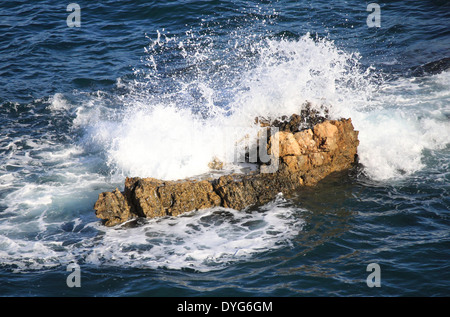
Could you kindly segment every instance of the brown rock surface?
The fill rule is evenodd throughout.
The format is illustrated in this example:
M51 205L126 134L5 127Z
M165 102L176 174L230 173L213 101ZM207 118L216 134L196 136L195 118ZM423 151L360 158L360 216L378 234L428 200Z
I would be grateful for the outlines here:
M358 142L358 132L354 130L351 119L329 120L316 114L313 117L313 124L307 122L303 115L294 114L289 118L273 121L270 126L277 126L280 130L269 139L267 152L275 155L279 161L277 170L273 173L253 172L246 174L234 174L222 176L215 179L166 181L150 178L127 178L125 182L125 188L123 193L117 189L112 192L101 193L94 207L97 217L104 220L105 226L113 226L137 217L152 218L166 216L176 216L184 212L218 206L241 210L247 207L266 203L273 199L280 192L287 194L296 190L303 186L312 186L331 173L348 169L356 160ZM278 139L278 149L272 151L270 144Z

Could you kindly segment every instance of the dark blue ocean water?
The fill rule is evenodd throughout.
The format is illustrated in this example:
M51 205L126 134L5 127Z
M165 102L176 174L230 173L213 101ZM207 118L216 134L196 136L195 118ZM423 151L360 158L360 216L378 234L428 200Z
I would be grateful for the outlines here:
M367 11L368 1L78 1L80 25L71 27L67 1L1 1L0 12L0 296L450 296L450 172L450 4L446 1L379 1L379 11ZM334 117L351 117L355 128L360 131L359 165L350 171L331 176L316 186L287 197L281 195L269 204L241 212L221 208L192 212L180 217L145 221L131 228L104 228L95 216L93 206L100 192L122 187L125 176L146 176L173 180L208 173L207 163L214 155L222 155L224 145L218 136L228 125L241 125L258 115L289 114L306 101L331 105ZM68 287L69 264L78 264L81 287ZM380 265L379 287L368 287L371 262ZM379 13L379 26L371 27L372 15Z

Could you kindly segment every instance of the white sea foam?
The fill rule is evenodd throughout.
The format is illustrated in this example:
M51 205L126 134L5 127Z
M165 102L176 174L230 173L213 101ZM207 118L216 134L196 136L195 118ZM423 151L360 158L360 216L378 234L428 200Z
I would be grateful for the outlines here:
M172 75L169 80L163 81L158 70L158 58L168 41L160 42L161 35L150 45L160 50L148 50L149 69L141 81L129 83L130 94L126 98L126 110L115 113L114 120L105 120L99 116L89 127L91 140L95 140L97 147L104 149L110 169L123 175L147 176L165 179L178 179L208 172L208 162L215 156L230 160L234 157L225 154L233 152L234 142L224 142L223 133L229 127L248 127L256 116L273 117L298 112L302 104L309 101L316 105L329 105L332 117L351 117L356 129L360 131L360 142L359 153L366 175L377 180L383 180L407 176L423 168L422 151L428 148L433 149L448 145L448 120L441 118L448 107L448 72L425 79L402 79L391 82L378 82L374 68L365 69L359 64L359 54L342 51L333 42L323 39L313 39L309 34L297 40L261 40L234 54L243 54L244 62L224 61L219 65L217 59L219 52L211 46L193 42L192 36L182 47L181 58L189 65L199 67L192 75L184 73ZM171 92L158 94L145 92L154 87L162 91L162 84L172 85ZM205 76L213 67L216 71L212 77Z
M358 152L366 174L373 179L381 181L407 177L425 167L423 160L423 153L425 149L433 150L443 149L449 144L450 136L450 122L448 118L450 99L450 86L444 78L448 79L450 73L446 72L425 78L401 79L385 84L373 97L371 104L374 109L367 110L352 109L351 114L355 127L360 131L359 137L360 141Z
M105 233L100 243L90 246L85 261L92 264L115 265L125 265L131 267L146 267L154 268L163 267L173 269L189 268L200 271L206 271L219 269L231 262L241 261L262 252L273 251L282 247L289 247L291 241L302 229L305 222L294 213L299 211L278 205L284 200L280 197L277 201L268 205L266 210L257 212L238 212L234 210L219 208L194 212L181 216L148 221L148 223L135 228L99 228Z
M284 207L284 200L281 196L260 211L240 212L230 209L218 208L188 213L181 216L150 220L134 228L108 228L96 223L81 226L86 232L90 228L102 233L93 237L84 236L80 241L80 231L60 231L62 223L55 225L46 224L46 228L37 228L35 221L26 225L21 232L15 232L13 239L8 237L16 225L10 222L2 224L0 229L4 234L0 235L0 253L2 264L10 266L16 271L23 272L46 269L75 262L82 262L86 265L121 266L144 268L192 269L198 271L208 271L220 269L231 263L247 260L259 253L271 252L281 248L290 247L292 239L298 235L305 223L300 217L301 210L297 207ZM26 229L30 234L37 230L42 233L41 239L37 240L26 238ZM74 229L81 221L74 221L72 225Z
M219 135L220 127L200 121L188 110L169 107L160 107L150 111L138 110L124 117L123 121L113 124L103 123L96 126L94 130L96 141L106 146L108 157L108 163L114 168L126 175L155 177L163 179L175 179L187 177L206 172L208 168L208 164L213 156L220 153L214 151L222 140Z
M368 85L367 74L358 70L358 55L348 54L336 48L333 43L325 40L316 40L307 35L297 41L277 40L264 40L236 54L248 54L248 49L254 54L243 62L232 61L218 66L218 53L210 45L204 46L189 42L183 46L192 45L191 50L183 50L180 54L188 66L199 64L206 65L192 73L180 72L163 82L170 86L171 93L142 93L148 90L162 90L157 62L158 56L148 56L152 62L147 73L143 78L144 83L134 81L129 83L130 95L123 99L126 103L122 110L114 112L113 119L101 116L99 110L92 108L92 113L84 106L80 114L90 119L76 119L85 125L91 142L104 149L111 171L125 175L146 176L165 179L178 179L208 172L208 164L215 156L224 159L226 163L233 164L235 139L228 139L224 136L232 129L249 129L257 116L272 117L298 112L303 104L308 101L318 105L325 103L339 109L350 107L367 100L367 92L361 93ZM213 70L217 70L212 78L204 75ZM161 53L149 50L149 54ZM151 47L163 45L153 43ZM211 64L206 64L210 58Z
M62 93L55 93L50 99L50 103L49 108L50 110L55 111L69 110L71 107L71 105L67 100Z

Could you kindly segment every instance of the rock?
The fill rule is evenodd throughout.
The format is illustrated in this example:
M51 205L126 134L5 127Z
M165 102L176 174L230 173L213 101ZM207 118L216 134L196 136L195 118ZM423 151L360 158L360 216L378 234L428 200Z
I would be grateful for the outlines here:
M270 137L271 139L269 144L273 143L278 137L279 146L273 150L268 153L278 157L282 157L290 155L301 155L301 150L299 144L294 137L293 133L283 131L279 131L274 135Z
M131 219L136 217L136 214L132 212L127 200L120 191L116 188L113 192L109 192L101 193L94 207L96 211L96 216L101 219L105 220L105 226L113 226L127 221Z
M316 143L313 138L314 135L311 129L307 129L300 132L295 133L294 136L295 139L299 145L300 150L302 155L309 152L312 152L316 146Z
M320 145L318 146L322 149L326 151L334 151L337 146L337 136L338 128L333 124L328 121L318 124L314 128L314 132L315 142Z
M312 106L308 101L300 112L300 114L294 114L289 117L285 116L272 120L266 118L262 119L256 119L256 122L261 122L261 126L270 126L279 128L280 131L285 131L289 132L294 133L310 128L329 119L328 113L328 109L323 106L324 105L320 106L321 113L316 109L311 108Z
M208 167L213 170L222 170L224 165L225 164L216 157L214 157L212 161L208 164Z
M152 178L127 178L125 182L125 191L127 199L132 207L133 213L140 217L153 218L168 215L176 216L188 210L208 208L220 205L221 199L214 191L211 183L207 180L199 181L163 181Z
M267 150L278 162L277 169L271 173L263 172L266 166L261 163L259 171L246 174L233 174L199 180L164 181L152 178L126 178L123 193L117 189L112 192L101 193L94 207L97 217L103 220L106 226L113 226L137 217L150 218L168 216L176 216L189 211L219 206L241 210L251 206L263 204L272 200L280 192L288 194L305 186L312 186L331 173L350 168L357 158L358 132L354 130L351 119L330 120L310 110L300 115L295 114L291 116L275 120L255 120L263 127L278 127L279 131L269 137ZM210 168L223 168L223 163L218 160L212 160ZM307 120L304 115L309 115L312 122ZM278 146L271 146L278 140Z

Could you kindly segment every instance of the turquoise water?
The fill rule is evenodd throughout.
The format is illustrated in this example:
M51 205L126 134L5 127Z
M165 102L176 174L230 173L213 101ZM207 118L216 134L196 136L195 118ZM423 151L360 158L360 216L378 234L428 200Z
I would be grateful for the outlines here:
M0 296L254 296L448 296L450 287L449 182L450 140L449 6L446 1L385 1L380 4L380 27L368 27L367 2L345 1L108 1L95 2L79 1L81 27L68 27L67 3L48 1L9 1L1 4L0 17L0 163ZM93 206L100 192L122 188L125 176L179 179L209 172L207 164L213 156L226 155L229 145L217 136L232 126L243 126L256 116L292 113L305 101L330 105L332 117L351 117L356 130L360 130L359 165L350 171L330 176L318 185L241 212L219 208L188 213L180 217L141 221L134 227L104 228L95 216ZM369 287L367 266L373 262L380 266L380 287ZM78 263L81 287L68 287L69 264Z

